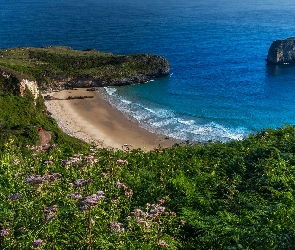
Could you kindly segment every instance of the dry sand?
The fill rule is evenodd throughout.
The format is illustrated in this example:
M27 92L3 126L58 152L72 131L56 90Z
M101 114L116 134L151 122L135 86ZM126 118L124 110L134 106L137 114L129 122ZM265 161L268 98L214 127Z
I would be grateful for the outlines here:
M87 91L83 88L72 90L65 90L58 92L53 92L49 95L62 100L46 100L45 103L48 109L56 120L61 128L67 133L88 142L93 142L102 146L122 149L127 143L132 149L139 148L148 151L160 147L170 147L179 142L178 140L165 138L165 136L152 133L142 128L135 122L129 120L118 110L111 106L111 104L100 98L95 91ZM92 98L64 100L69 96L94 96Z

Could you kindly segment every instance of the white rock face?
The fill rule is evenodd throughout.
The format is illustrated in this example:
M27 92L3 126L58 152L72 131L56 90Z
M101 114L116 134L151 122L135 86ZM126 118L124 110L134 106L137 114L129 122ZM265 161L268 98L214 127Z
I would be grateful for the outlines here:
M24 94L25 89L28 88L31 92L33 95L35 100L36 100L39 94L39 91L38 86L36 81L32 81L25 79L23 79L20 83L20 92L22 97Z

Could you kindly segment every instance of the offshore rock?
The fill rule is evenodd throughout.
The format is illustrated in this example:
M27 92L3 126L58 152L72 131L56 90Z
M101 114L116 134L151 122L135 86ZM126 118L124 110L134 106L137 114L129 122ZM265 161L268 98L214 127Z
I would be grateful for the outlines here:
M272 43L269 49L267 58L267 62L271 64L295 64L295 37L291 37L284 40L277 40Z

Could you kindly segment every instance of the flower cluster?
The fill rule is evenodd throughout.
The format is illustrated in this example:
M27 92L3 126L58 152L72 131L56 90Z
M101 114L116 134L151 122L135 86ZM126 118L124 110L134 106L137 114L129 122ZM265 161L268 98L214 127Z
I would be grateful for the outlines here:
M54 182L56 180L60 179L62 176L61 174L57 173L54 173L50 174L46 174L42 177L44 181L47 180L45 181Z
M7 229L4 229L0 231L0 235L1 237L5 237L9 235L11 230L10 228L5 228Z
M41 175L31 175L25 179L25 183L34 185L41 184L43 181L43 177L42 179Z
M44 220L47 221L48 221L57 217L57 216L56 212L58 211L58 207L57 205L53 205L48 207L45 209L45 215Z
M38 249L41 245L42 247L42 244L45 242L43 240L39 239L35 240L32 242L32 244L34 249Z
M160 247L164 247L168 248L171 246L168 244L163 240L159 240L158 244Z
M72 157L68 157L70 158L68 160L64 160L62 161L64 165L74 165L78 164L82 162L82 158L83 154L76 154Z
M86 163L90 164L94 164L94 163L98 162L98 158L97 160L93 155L87 155L89 156L85 156L85 158L84 158L86 162Z
M127 164L128 164L128 161L127 160L123 160L119 158L117 161L118 163Z
M159 222L159 219L161 215L167 215L176 216L176 213L174 212L165 212L165 209L167 209L163 206L162 205L165 201L164 199L160 199L157 204L151 204L153 205L147 204L146 203L147 210L146 212L141 210L142 209L134 209L132 213L131 211L131 215L133 215L135 219L135 222L139 223L142 226L146 228L149 228L154 222L154 224ZM131 217L128 217L128 219L131 219Z
M78 200L83 198L81 194L79 192L76 192L69 194L68 197L74 200Z
M117 187L122 188L123 188L123 189L125 192L125 196L130 197L133 195L133 191L132 189L128 189L126 185L125 184L120 182L116 182L114 185Z
M24 173L17 173L13 175L14 177L15 178L20 177L26 174Z
M110 223L109 226L112 232L117 233L121 233L125 231L125 230L122 223L121 223L114 221Z
M55 163L53 161L49 160L45 161L44 160L44 164L49 165L53 165Z
M38 175L31 175L25 179L25 183L35 185L43 183L45 181L53 182L61 178L62 176L62 175L58 173L54 173L52 174L45 174L44 176Z
M122 187L125 191L127 188L127 187L124 183L118 182L117 181L114 185L117 187Z
M8 200L14 201L21 197L21 194L20 193L16 193L7 197Z
M27 148L28 149L32 151L42 151L42 146L33 146L28 145L26 146Z
M86 180L82 179L77 179L74 183L75 187L80 187L84 186L89 183L94 181L91 179Z
M103 191L99 191L95 194L93 194L84 198L81 202L80 204L81 206L81 210L84 211L90 209L92 207L96 206L99 202L105 198L104 193Z

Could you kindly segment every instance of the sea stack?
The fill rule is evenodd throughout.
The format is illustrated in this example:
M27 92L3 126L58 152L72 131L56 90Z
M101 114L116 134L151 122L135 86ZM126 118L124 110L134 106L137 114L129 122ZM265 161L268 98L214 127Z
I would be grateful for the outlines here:
M272 43L269 49L267 58L267 62L271 64L295 64L295 37L291 37L284 40L277 40Z

